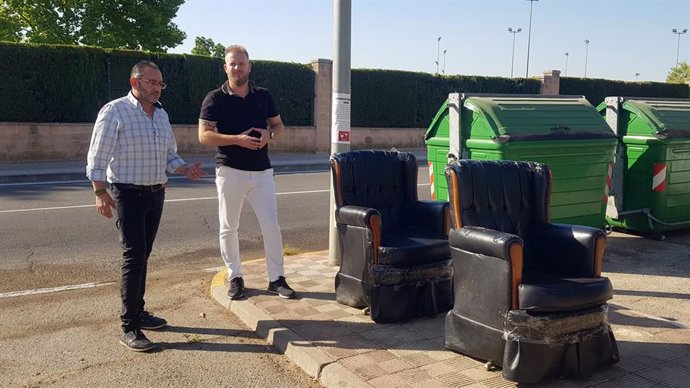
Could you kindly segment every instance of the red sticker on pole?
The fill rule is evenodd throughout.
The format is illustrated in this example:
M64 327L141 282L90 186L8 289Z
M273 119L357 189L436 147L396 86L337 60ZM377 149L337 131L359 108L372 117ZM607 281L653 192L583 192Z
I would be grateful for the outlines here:
M661 192L665 191L666 187L666 174L667 168L666 163L654 163L653 168L653 173L652 192Z
M338 131L338 142L350 142L350 132L348 131Z

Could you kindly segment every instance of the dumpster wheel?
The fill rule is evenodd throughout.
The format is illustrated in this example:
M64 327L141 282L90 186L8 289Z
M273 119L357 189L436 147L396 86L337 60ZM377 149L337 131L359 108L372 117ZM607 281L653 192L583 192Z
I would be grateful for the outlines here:
M604 232L605 230L606 235L610 235L613 231L613 226L607 222L604 227Z

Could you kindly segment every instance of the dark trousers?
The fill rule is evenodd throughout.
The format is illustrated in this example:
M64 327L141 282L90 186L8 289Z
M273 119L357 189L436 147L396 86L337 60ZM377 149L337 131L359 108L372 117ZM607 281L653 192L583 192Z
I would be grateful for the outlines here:
M122 328L124 332L141 329L141 315L144 310L144 299L147 270L147 263L159 225L163 209L165 194L165 189L154 191L123 187L124 185L112 184L112 191L117 208L118 219L117 224L120 234L120 240L123 251L123 261L121 269L121 290L122 308L120 317L122 322Z

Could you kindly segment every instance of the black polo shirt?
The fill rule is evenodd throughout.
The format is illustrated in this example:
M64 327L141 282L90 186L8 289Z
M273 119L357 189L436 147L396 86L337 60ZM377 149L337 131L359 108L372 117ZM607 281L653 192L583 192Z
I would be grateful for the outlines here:
M273 99L267 89L249 83L249 93L244 98L232 93L226 81L220 88L210 91L205 98L201 106L200 119L217 122L217 133L236 135L241 133L252 127L266 129L268 119L277 116L278 112ZM226 166L245 171L261 171L271 168L268 152L268 145L258 150L252 150L236 145L218 147L216 157L216 166ZM257 131L253 136L260 137Z

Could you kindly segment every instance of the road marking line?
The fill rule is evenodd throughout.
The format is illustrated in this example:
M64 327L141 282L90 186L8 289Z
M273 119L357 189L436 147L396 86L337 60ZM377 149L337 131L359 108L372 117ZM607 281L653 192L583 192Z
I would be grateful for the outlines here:
M4 293L0 293L0 299L7 298L23 296L42 294L73 290L86 289L106 286L111 285L117 283L113 281L107 281L109 282L89 283L81 284L64 286L49 288L43 288L28 290L8 292Z
M48 207L40 208L20 209L0 210L0 214L9 213L32 212L39 211L60 210L84 208L91 208L95 205L74 205L72 206ZM324 193L330 192L330 189L323 189L321 190L298 191L288 192L276 193L277 196L288 195ZM204 200L213 200L218 198L214 196L212 197L204 197L186 198L165 200L166 203ZM425 186L426 184L422 183L417 186Z

